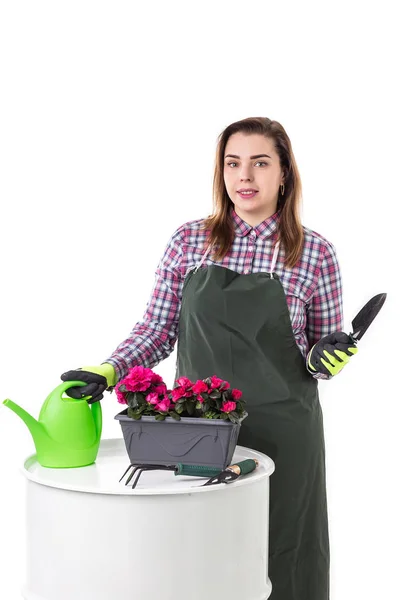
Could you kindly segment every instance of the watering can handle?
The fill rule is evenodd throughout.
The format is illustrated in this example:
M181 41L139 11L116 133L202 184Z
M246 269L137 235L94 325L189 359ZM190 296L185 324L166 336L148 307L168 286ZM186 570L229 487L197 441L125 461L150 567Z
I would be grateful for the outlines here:
M102 429L102 411L100 402L96 402L92 404L88 404L91 410L94 420L97 432L100 438ZM61 383L58 387L60 399L64 401L68 400L62 398L63 393L68 389L75 386L81 387L87 384L81 381L69 381ZM77 402L81 401L85 401L91 397L90 394L89 396L85 396L78 400L70 398L67 399L69 400Z
M86 382L78 381L66 381L68 382L64 382L58 386L58 390L60 395L60 398L65 401L67 400L66 398L62 398L62 396L66 391L68 389L72 387L82 387L88 384L84 383ZM86 400L90 398L92 396L88 395L90 396L84 396L78 400L74 400L77 401ZM73 399L69 397L67 401L75 399Z

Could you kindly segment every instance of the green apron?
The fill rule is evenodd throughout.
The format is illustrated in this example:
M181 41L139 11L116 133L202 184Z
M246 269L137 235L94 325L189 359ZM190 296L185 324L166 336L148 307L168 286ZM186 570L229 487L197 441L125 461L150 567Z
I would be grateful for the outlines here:
M318 382L306 370L305 360L295 340L284 290L278 276L274 272L279 245L276 244L270 272L240 274L230 269L214 264L199 268L207 255L209 248L198 265L187 272L183 287L177 347L176 379L184 375L194 381L215 375L242 391L248 416L242 423L237 444L265 453L275 462L275 470L270 479L269 575L272 585L270 600L329 600L329 543L325 467L325 449L322 412L318 394Z

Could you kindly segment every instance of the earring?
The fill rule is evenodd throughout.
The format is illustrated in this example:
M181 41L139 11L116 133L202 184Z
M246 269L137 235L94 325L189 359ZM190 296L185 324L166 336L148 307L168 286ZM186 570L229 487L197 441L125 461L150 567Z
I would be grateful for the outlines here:
M283 183L282 182L280 186L281 188L281 194L283 197L284 193L284 187L285 187Z

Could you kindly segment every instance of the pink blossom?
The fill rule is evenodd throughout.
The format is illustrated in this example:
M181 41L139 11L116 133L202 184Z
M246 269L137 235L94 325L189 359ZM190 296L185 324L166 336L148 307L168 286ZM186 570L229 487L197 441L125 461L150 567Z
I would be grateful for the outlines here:
M182 387L186 389L192 386L192 383L189 378L183 376L176 380L177 385Z
M143 392L149 389L151 385L149 381L143 380L139 381L127 378L124 379L120 381L125 385L127 391L136 392Z
M222 411L227 413L235 410L236 406L236 402L232 401L224 401L222 405Z
M128 391L145 391L150 387L151 383L152 371L141 366L136 366L129 370L127 375L121 380L126 386Z
M161 411L166 412L169 410L171 404L171 400L167 397L164 397L161 402L159 402L157 406L156 405L157 410Z
M161 376L153 372L151 376L151 382L153 385L159 383L165 385Z
M158 393L152 392L153 393L149 393L146 397L147 402L151 404L156 405L159 401L159 397Z
M127 377L132 377L132 378L140 380L147 379L151 380L153 376L153 372L151 369L144 367L140 365L136 365L136 366L130 369L129 369Z
M239 400L242 396L242 391L236 388L232 390L232 396L234 400Z
M181 398L185 396L185 392L184 388L180 387L176 387L178 388L174 388L171 392L172 398L175 402Z
M122 404L127 404L124 393L120 391L118 385L117 387L116 385L115 390L117 397L118 402Z
M228 382L216 377L214 374L210 379L211 379L211 388L214 389L218 388L223 389L227 389L230 387Z
M195 394L199 394L202 392L206 392L208 391L208 387L206 383L204 381L200 380L198 380L193 386L193 391Z
M163 382L162 384L155 387L154 386L153 392L159 394L165 394L168 390L167 391L167 387Z

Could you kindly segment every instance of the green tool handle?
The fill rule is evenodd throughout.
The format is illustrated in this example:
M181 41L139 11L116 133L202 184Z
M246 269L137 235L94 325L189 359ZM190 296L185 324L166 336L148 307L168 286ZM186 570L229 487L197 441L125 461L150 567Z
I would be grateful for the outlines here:
M246 459L236 464L240 469L240 475L245 475L252 472L257 466L257 462L253 459Z
M193 465L187 464L177 463L175 469L175 475L183 475L203 477L212 477L220 472L221 470L220 468L198 465Z
M175 475L183 475L203 477L213 477L217 475L221 472L221 469L214 467L177 463L175 467ZM239 468L239 473L237 474L244 475L250 473L256 468L257 462L253 459L246 459L227 467L228 469L234 466ZM233 471L237 472L236 467Z

